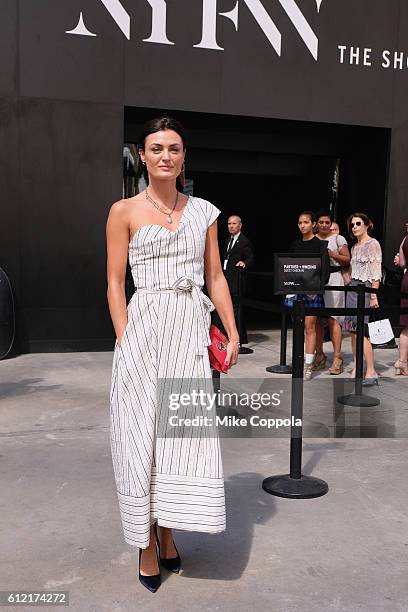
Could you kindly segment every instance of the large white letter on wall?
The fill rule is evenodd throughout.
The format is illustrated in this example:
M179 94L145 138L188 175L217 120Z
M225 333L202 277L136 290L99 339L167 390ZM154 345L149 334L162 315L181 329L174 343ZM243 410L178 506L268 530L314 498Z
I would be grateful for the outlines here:
M318 40L315 34L294 0L279 0L280 3L303 40L313 57L317 62L318 54ZM318 12L320 9L321 1L318 5Z
M142 40L145 42L149 42L173 45L175 44L167 38L166 29L166 14L167 8L165 0L146 0L152 8L152 29L150 37Z
M281 34L265 9L260 0L244 0L249 9L271 44L279 56L281 55Z
M234 24L237 31L238 29L238 0L237 1L235 6L231 11L224 13L217 13L217 0L203 0L203 11L202 34L201 42L193 46L199 48L203 48L217 50L223 50L223 47L219 46L216 39L216 35L217 15L223 16L231 20Z
M100 0L106 8L127 39L130 40L130 16L118 0ZM77 26L72 30L64 32L70 34L75 34L89 36L97 36L87 29L84 23L82 13L81 11Z
M100 0L104 5L114 20L128 40L130 39L130 17L129 15L119 1L120 0Z

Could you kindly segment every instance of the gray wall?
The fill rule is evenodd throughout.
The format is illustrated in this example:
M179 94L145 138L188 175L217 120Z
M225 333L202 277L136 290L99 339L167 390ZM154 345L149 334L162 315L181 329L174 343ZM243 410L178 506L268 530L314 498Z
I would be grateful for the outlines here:
M72 0L68 3L61 0L20 0L20 53L19 60L21 96L122 104L129 106L169 108L192 111L386 127L392 127L396 106L406 115L405 106L399 98L399 88L406 83L406 70L394 70L381 67L381 50L403 50L407 32L405 0L387 3L382 0L344 0L340 3L329 0L297 0L305 18L318 40L318 55L316 61L278 0L238 0L238 33L231 21L218 14L216 35L217 43L224 51L194 47L201 41L203 25L202 0L167 2L166 36L173 44L161 44L143 41L152 33L152 10L148 0L121 0L130 18L130 41L125 37L101 0ZM276 52L247 6L251 3L265 8L281 34L281 56ZM355 45L372 48L371 66L340 64L338 45ZM64 34L77 26L80 10L87 27L96 37ZM219 14L232 9L237 0L207 0L206 5L217 4Z

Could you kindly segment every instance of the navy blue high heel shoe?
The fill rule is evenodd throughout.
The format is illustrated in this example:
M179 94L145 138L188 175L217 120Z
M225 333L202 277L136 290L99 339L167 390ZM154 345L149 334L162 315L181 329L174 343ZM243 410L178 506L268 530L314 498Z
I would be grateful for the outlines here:
M364 387L377 386L379 385L378 381L378 377L370 377L372 378L367 378L363 380L362 385Z
M139 549L139 580L143 586L153 593L157 591L161 584L160 566L159 569L159 573L154 575L149 575L145 576L140 573L140 566L142 551L144 549ZM156 556L157 554L157 548L156 550ZM159 557L158 559L158 565L159 563Z
M181 559L173 539L173 543L177 553L177 556L173 558L162 558L160 555L160 544L157 531L157 523L155 523L154 528L157 544L159 552L160 564L168 570L174 573L179 573L181 566Z

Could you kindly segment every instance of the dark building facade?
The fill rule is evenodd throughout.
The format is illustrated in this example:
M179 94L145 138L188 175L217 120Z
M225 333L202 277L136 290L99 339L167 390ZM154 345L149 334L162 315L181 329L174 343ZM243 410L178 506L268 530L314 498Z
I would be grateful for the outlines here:
M407 214L408 94L408 7L404 1L367 0L334 2L327 0L104 0L3 0L0 24L1 66L0 76L1 190L0 263L13 282L18 314L17 346L20 351L111 349L113 332L107 307L105 225L111 203L123 196L123 144L136 142L139 126L149 117L169 112L183 121L188 132L187 177L194 179L194 193L213 201L223 210L222 222L232 211L242 215L259 254L258 265L266 271L271 267L270 252L284 250L296 230L297 211L327 205L332 197L333 169L340 163L338 206L339 219L356 209L368 212L375 222L376 234L383 244L386 265L390 265L399 243Z

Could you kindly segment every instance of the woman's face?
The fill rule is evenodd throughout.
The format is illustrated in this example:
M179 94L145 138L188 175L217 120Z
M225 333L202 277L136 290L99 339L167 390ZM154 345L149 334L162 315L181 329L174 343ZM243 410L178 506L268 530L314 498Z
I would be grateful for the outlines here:
M326 216L320 216L318 220L317 224L319 231L321 234L329 236L330 234L331 221L330 217Z
M150 177L160 180L170 180L175 181L181 172L185 156L185 152L183 148L183 142L179 134L171 129L156 132L146 137L144 150L140 151L141 160L146 162L146 167Z
M309 215L300 215L299 219L298 220L298 226L300 231L302 235L306 235L312 232L314 227L315 227L315 224L311 219Z
M340 231L339 225L337 223L333 222L330 227L330 230L333 235L338 235Z
M358 239L360 237L366 234L367 232L368 227L365 225L363 220L359 217L353 217L351 221L351 230L354 237Z

